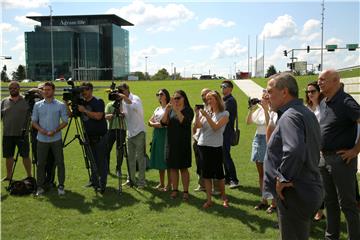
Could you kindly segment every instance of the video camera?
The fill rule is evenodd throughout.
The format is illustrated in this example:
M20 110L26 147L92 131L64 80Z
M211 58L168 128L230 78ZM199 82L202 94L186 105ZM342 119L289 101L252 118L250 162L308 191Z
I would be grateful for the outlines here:
M36 89L30 89L24 93L24 98L30 106L31 112L33 108L35 103L38 101L43 99L43 98L40 92Z
M257 104L261 103L261 100L257 98L249 98L248 101L248 109L249 109L253 106Z
M81 95L82 90L83 92L84 87L79 86L75 87L75 85L73 81L68 79L67 84L71 86L71 88L64 88L63 99L65 101L69 101L71 102L71 106L72 112L75 117L80 116L81 116L81 112L78 111L78 105L85 105L85 102Z
M113 107L117 109L120 108L122 99L118 94L123 94L123 91L120 89L116 88L116 84L117 83L113 82L112 83L110 86L110 91L108 95L108 99L111 101L114 101Z

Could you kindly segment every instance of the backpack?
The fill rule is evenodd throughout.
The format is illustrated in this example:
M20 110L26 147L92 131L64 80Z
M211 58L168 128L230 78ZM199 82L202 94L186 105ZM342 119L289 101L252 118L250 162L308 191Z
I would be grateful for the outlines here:
M27 195L31 194L35 192L37 188L36 179L32 177L28 177L22 180L16 181L11 182L7 190L9 191L10 195L16 195L18 196Z

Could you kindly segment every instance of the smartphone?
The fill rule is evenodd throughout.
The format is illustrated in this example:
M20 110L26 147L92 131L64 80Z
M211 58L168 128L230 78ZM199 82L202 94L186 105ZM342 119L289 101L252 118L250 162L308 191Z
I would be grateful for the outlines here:
M195 107L197 109L204 109L204 104L196 104Z

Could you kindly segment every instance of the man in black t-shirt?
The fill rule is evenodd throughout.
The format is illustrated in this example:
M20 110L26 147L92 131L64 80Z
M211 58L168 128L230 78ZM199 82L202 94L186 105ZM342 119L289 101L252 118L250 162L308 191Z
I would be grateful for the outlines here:
M82 114L81 118L84 124L84 127L89 140L90 146L96 165L100 179L100 182L98 179L94 179L94 173L92 173L91 182L88 186L96 186L101 193L104 193L107 181L108 167L106 156L107 144L107 124L105 118L105 105L103 100L93 96L93 85L89 82L85 82L81 84L82 88L82 95L85 101L86 105L79 105L78 109Z
M360 106L350 95L344 92L340 84L340 75L334 70L325 70L319 76L318 82L321 91L325 97L320 105L320 112L321 146L322 157L320 160L320 168L323 180L325 191L325 201L327 225L325 235L325 239L339 239L340 231L340 210L342 210L346 219L349 239L360 239L360 232L359 213L357 207L355 188L357 165L357 156L360 151L360 139L355 143L357 132L357 123L360 123Z

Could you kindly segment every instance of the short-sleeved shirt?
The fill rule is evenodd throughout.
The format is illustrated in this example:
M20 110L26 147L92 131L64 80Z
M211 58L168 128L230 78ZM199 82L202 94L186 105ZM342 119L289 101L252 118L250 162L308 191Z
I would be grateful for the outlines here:
M128 138L130 138L136 136L141 132L145 132L144 115L142 103L141 99L137 96L133 94L130 94L129 97L132 103L128 105L124 100L123 103L123 108L125 116L125 118L128 130Z
M163 117L165 112L165 107L160 106L155 109L153 114L155 122L158 122L159 123Z
M36 102L34 106L32 117L32 121L38 123L43 130L50 131L55 131L60 124L60 118L64 122L68 123L68 118L67 109L65 104L56 99L54 99L49 102L44 99L43 100ZM61 140L61 132L57 132L51 137L38 132L37 136L37 140L41 142L53 142Z
M82 118L86 132L89 137L96 136L102 136L107 133L107 124L104 115L102 119L98 120L90 118L84 113L83 112L82 117ZM100 112L104 113L105 107L105 105L103 100L99 98L93 97L90 101L86 102L86 103L84 107L91 112Z
M198 145L202 146L219 147L223 145L223 133L225 129L226 125L225 125L219 129L215 130L213 130L206 119L202 118L202 128L200 129L200 133L198 141ZM225 111L216 114L212 114L211 118L214 122L218 122L221 118L226 117L224 116L229 117L229 112Z
M25 126L26 130L28 128L25 124L29 107L29 106L25 99L21 96L20 95L18 101L14 101L9 97L6 98L1 101L1 117L3 121L3 136L21 136L22 134L22 130Z
M255 125L256 123L257 129L256 134L263 135L267 134L266 133L266 128L267 128L265 115L264 110L262 107L258 107L252 114L252 121Z
M321 147L321 151L335 151L343 149L350 149L354 147L355 142L357 135L357 120L360 119L360 107L358 103L353 99L353 97L346 93L341 89L328 101L325 99L323 99L320 104L320 125L322 142Z
M108 125L107 125L109 130L112 129L121 129L125 130L126 129L126 125L124 117L121 118L123 119L118 119L122 117L118 117L114 116L111 120L107 120ZM114 103L114 101L112 101L107 104L105 108L105 114L113 114L115 109L113 105Z

